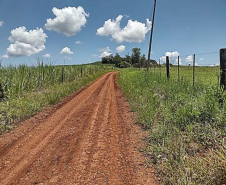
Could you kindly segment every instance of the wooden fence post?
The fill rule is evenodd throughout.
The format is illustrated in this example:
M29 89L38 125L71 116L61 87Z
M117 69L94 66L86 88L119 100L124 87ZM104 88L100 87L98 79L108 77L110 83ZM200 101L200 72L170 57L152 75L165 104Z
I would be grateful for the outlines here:
M0 84L0 99L4 98L4 91L3 91L1 83Z
M64 67L62 67L62 71L61 82L64 83Z
M195 84L195 53L193 56L193 88Z
M226 87L226 48L222 49L220 49L220 86L224 88L225 91Z
M178 55L178 81L180 81L180 57Z
M169 69L170 65L169 60L169 56L166 56L166 68L167 78L169 81L170 75L170 70Z
M81 66L81 78L83 75L83 70Z

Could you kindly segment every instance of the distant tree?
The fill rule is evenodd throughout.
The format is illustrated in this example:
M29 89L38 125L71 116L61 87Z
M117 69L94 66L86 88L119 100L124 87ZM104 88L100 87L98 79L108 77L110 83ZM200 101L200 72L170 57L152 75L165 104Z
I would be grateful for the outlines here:
M143 54L140 58L140 65L141 67L145 67L146 65L146 56Z
M152 60L150 61L152 65L157 66L159 64L154 60Z
M132 58L132 64L135 65L139 63L140 59L141 52L140 48L133 48L132 51L131 60Z
M120 68L124 68L131 67L131 64L125 61L122 61L118 63L114 66Z
M121 57L117 52L115 56L114 55L113 61L116 66L123 61L123 57L122 59Z
M114 64L113 58L114 58L112 54L108 56L102 58L102 64Z
M125 61L130 64L132 64L132 60L130 55L129 54L129 53L125 55L124 61Z

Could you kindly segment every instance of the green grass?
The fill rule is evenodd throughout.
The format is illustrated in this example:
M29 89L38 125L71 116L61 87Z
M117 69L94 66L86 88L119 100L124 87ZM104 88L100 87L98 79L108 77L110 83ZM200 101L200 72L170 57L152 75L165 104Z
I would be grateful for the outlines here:
M187 184L191 185L202 184L226 184L226 114L226 106L218 103L225 99L225 95L219 87L218 67L211 68L209 67L196 67L196 82L194 88L192 84L192 67L182 67L181 72L182 80L178 83L177 74L177 67L171 67L171 79L168 81L165 76L165 68L162 68L162 73L160 78L159 69L153 70L150 74L143 70L128 69L122 70L118 76L118 81L130 104L133 111L137 112L136 116L137 122L147 129L149 133L147 140L147 146L144 151L148 157L147 163L156 165L157 171L161 178L162 184Z
M9 66L5 68L1 67L0 70L0 83L2 83L3 88L5 92L5 98L0 101L0 133L13 128L16 125L14 124L26 119L47 107L55 104L70 94L76 91L82 87L88 84L108 71L112 70L112 67L105 66L101 65L86 65L64 66L57 66L47 65L43 66L40 62L37 66L30 67L23 65L16 67ZM63 84L62 81L62 68L64 67ZM82 69L82 76L81 73L81 67Z

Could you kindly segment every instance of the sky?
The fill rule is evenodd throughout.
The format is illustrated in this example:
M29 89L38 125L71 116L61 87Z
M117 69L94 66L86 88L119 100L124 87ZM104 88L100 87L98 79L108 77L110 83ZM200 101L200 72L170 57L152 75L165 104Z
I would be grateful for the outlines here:
M124 57L127 53L131 54L132 48L137 47L141 48L141 53L147 56L149 43L154 0L113 0L111 1L103 0L22 0L18 1L12 0L0 0L0 56L4 66L21 64L32 65L36 63L37 57L43 59L45 63L60 64L80 64L91 63L102 59L101 57L117 53ZM157 61L160 59L161 63L165 61L165 56L170 56L170 63L175 63L178 55L183 56L180 61L182 65L187 65L193 61L192 55L197 53L196 60L196 65L210 65L219 64L219 50L226 47L226 0L157 0L156 16L154 28L154 32L151 58ZM203 53L213 53L201 55Z

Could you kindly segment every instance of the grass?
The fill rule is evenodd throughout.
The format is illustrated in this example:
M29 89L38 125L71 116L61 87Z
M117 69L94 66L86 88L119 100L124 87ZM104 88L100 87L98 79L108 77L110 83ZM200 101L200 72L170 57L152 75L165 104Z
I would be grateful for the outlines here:
M82 87L88 84L108 71L112 70L112 67L105 66L101 65L89 65L61 66L43 65L39 62L37 66L30 67L23 65L16 67L10 66L5 68L1 67L0 70L0 84L1 82L5 93L5 98L2 100L0 100L0 133L12 129L19 122L26 119L47 107L55 104L70 94L76 91ZM62 80L62 68L64 68L63 81ZM82 68L82 74L80 73Z
M128 69L122 70L118 77L118 81L131 106L132 110L137 112L136 120L147 129L149 133L147 140L147 146L144 151L148 157L148 164L156 165L158 173L163 184L187 184L191 185L202 184L226 184L226 113L226 106L222 103L225 99L225 95L219 87L219 82L218 67L211 68L209 67L196 67L196 82L194 88L192 84L192 67L181 67L181 78L179 83L177 77L177 67L171 67L171 79L167 80L165 76L165 69L162 68L161 77L158 69L149 73L143 70Z

